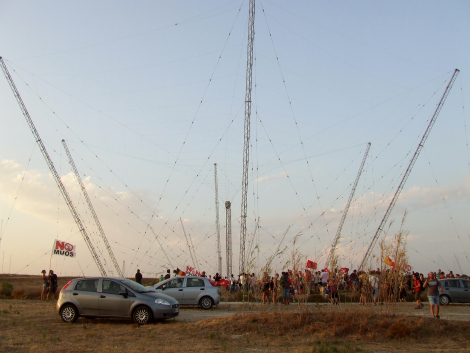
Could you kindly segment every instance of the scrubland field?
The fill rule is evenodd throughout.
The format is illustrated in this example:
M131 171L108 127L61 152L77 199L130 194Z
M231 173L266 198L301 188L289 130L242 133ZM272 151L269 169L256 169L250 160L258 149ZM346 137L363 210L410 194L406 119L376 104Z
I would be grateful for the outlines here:
M138 352L208 352L387 352L470 352L468 337L470 330L470 306L451 306L442 309L442 320L430 318L427 309L414 310L411 303L395 306L360 306L356 304L346 304L335 306L317 304L280 306L253 304L248 305L223 303L208 311L195 308L182 308L180 315L177 319L140 326L125 320L99 319L80 319L74 324L64 324L55 310L55 300L47 301L20 299L1 299L0 304L0 351L11 352L31 351L38 352ZM25 288L37 288L37 284L27 287L27 279L16 279L16 287L22 280Z

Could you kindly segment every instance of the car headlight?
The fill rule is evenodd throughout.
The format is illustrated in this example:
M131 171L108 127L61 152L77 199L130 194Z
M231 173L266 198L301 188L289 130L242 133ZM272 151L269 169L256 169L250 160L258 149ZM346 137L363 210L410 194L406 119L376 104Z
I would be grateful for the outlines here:
M171 306L171 305L168 301L161 299L156 299L155 302L157 304L169 306Z

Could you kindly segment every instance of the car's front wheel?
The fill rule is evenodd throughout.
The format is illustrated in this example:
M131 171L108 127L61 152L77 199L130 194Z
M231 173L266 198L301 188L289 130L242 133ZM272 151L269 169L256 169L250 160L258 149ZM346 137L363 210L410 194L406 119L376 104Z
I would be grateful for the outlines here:
M74 305L70 304L67 304L62 307L60 311L60 315L63 321L66 322L71 322L71 323L75 322L78 318L79 314L77 309Z
M440 295L439 301L440 299L440 304L444 306L449 304L450 302L450 298L446 295L442 295L441 297Z
M136 324L143 325L148 323L152 321L152 314L151 310L147 307L143 306L140 306L135 309L133 313L133 320Z
M212 298L206 296L206 297L201 298L200 303L199 303L201 307L202 308L206 310L210 309L213 305L213 301Z

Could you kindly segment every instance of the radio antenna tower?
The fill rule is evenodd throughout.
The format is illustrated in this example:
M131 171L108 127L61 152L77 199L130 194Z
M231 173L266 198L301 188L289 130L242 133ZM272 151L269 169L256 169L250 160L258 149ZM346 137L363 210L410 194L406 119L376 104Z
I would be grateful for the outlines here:
M364 165L368 155L370 149L371 143L369 142L365 152L357 175L349 197L348 201L346 205L335 237L329 253L325 264L325 268L328 268L330 266L330 262L334 259L334 253L341 234L342 228L344 224L350 205L354 196L357 185L363 170ZM333 267L329 269L333 272Z
M21 110L42 153L58 187L81 233L102 276L107 276L106 270L103 266L95 249L70 198L56 170L50 157L28 112L12 78L4 62L2 57L0 57L0 65L8 82L19 105Z
M189 252L193 263L194 268L199 269L199 267L196 261L195 262L195 257L193 254L193 252L185 230L182 218L180 218L181 225L183 230L188 247Z
M97 226L104 243L107 249L109 255L119 276L123 278L123 274L119 266L112 250L103 229L96 213L87 192L73 159L65 140L62 138L62 143L69 160L69 162L73 170L81 189L95 222L96 226Z
M249 5L248 37L247 48L247 58L246 81L245 108L244 133L243 167L242 188L241 218L240 241L239 273L245 273L245 246L247 227L246 229L247 207L248 175L249 155L250 133L251 104L252 82L253 53L254 31L255 9L255 0L250 0Z
M218 267L218 272L221 277L222 277L222 261L221 250L220 233L219 212L218 186L217 169L217 165L218 164L214 163L214 167L215 189L215 199L216 219L216 223L217 241L217 245ZM226 275L229 276L229 274Z
M227 277L231 279L232 271L232 237L231 216L231 204L230 200L225 202L226 214L226 253L227 273Z
M400 183L392 200L373 238L361 263L358 270L361 270L366 265L374 247L377 240L392 211L414 165L426 141L435 122L452 87L460 71L461 70L455 69L452 77L447 86L439 103L417 148Z

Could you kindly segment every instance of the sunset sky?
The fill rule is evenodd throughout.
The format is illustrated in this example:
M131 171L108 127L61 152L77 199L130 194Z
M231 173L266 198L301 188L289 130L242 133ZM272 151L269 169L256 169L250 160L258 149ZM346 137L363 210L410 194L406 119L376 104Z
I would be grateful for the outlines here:
M357 268L383 216L456 67L461 71L380 238L389 241L401 227L405 232L410 266L420 272L440 269L470 274L470 179L469 124L470 118L470 3L466 1L353 1L293 1L257 1L256 7L248 203L248 240L246 245L252 272L257 272L279 250L272 263L273 271L288 269L293 252L324 265L368 142L372 145L342 232L337 252L341 266ZM215 275L217 263L215 211L214 166L217 162L220 228L225 277L225 201L232 202L233 274L238 272L242 171L248 1L79 1L0 1L0 52L36 127L108 273L115 272L60 141L65 139L120 267L125 262L125 274L132 277L138 267L147 276L156 276L171 267L193 266L180 218L195 247L199 269ZM4 75L0 76L0 220L0 264L2 272L37 274L51 266L60 276L100 274L38 147ZM55 238L77 245L77 259L49 256Z

